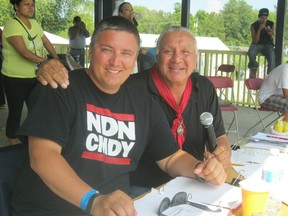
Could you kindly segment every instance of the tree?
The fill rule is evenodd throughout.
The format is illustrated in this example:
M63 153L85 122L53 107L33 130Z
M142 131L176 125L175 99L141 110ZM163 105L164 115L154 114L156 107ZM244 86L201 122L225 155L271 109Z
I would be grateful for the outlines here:
M42 0L40 5L36 3L36 17L38 21L41 25L44 30L52 33L61 35L63 37L67 37L68 28L72 25L73 17L77 15L84 21L86 25L88 30L92 33L94 29L94 22L93 18L94 14L94 5L92 1L86 0L80 1L82 0L60 0L62 1L54 0Z
M285 47L287 51L288 49L288 26L286 23L285 27L284 42L284 43L286 46ZM287 24L288 18L288 6L286 9L286 17L285 18ZM288 61L287 55L288 57L288 51L286 54L286 61Z
M155 10L149 10L148 8L141 6L134 6L134 10L142 15L142 18L138 20L138 29L140 33L144 33L159 34L165 29L170 26L176 25L180 25L180 16L181 10L179 12L179 6L180 8L181 9L181 5L180 3L176 3L175 2L174 7L175 12L173 13L169 12L165 12L162 10L157 11Z
M224 6L223 10L218 13L213 12L209 13L202 10L198 11L194 17L191 13L190 16L190 24L189 28L196 36L203 36L218 37L228 46L240 46L249 47L251 40L250 25L258 18L258 10L253 10L251 5L250 7L245 0L229 0ZM44 30L67 38L67 30L72 25L73 17L79 15L85 23L90 33L92 33L94 29L94 1L90 0L41 0L41 2L36 0L36 18ZM174 12L166 12L162 10L150 10L143 6L134 6L134 10L142 15L142 18L138 20L139 24L138 29L140 33L160 34L165 29L170 26L181 24L181 3L177 2L174 5ZM0 1L1 12L0 17L0 25L4 25L7 20L11 19L14 15L13 7L8 0ZM285 31L284 44L288 45L288 25L285 25ZM276 12L270 11L269 19L276 22ZM288 20L288 9L287 7L286 20Z
M72 25L72 21L74 16L79 15L86 24L88 30L92 33L94 29L94 19L93 21L94 13L94 4L92 1L88 0L40 0L42 2L36 1L35 8L35 12L36 18L44 30L55 34L59 34L64 37L67 37L67 32L68 28ZM11 3L7 0L3 1L0 1L1 12L0 17L0 25L4 25L7 21L13 17L15 12Z
M58 33L66 28L68 22L67 15L63 11L62 5L63 1L49 0L42 0L40 5L36 3L36 13L35 11L37 21L38 21L44 30L49 32Z
M1 10L0 17L0 26L4 26L5 22L12 18L14 14L14 10L12 5L11 4L8 0L4 0L6 1L0 1L0 6Z
M201 10L196 13L195 17L197 21L197 29L195 29L195 30L199 36L216 37L220 38L221 40L225 39L225 31L223 17L222 15L214 12L210 13L205 12L204 10Z
M230 0L224 5L224 9L221 12L223 15L225 31L226 34L224 42L229 46L248 46L251 42L250 26L253 21L254 19L255 21L255 16L253 12L252 6L248 5L245 0Z

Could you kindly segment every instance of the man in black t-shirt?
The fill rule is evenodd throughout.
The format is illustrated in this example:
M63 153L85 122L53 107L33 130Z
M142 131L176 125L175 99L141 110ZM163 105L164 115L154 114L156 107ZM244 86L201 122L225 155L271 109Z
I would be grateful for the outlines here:
M202 178L216 185L223 184L227 176L222 164L211 154L207 151L205 162L200 161L191 155L179 149L171 133L169 125L161 109L145 90L147 84L139 79L136 83L129 78L135 63L140 44L140 38L136 27L128 20L118 16L106 18L99 23L92 37L89 51L91 63L89 69L81 69L70 73L70 84L66 90L61 88L54 89L48 86L37 85L28 102L30 113L18 132L22 141L29 144L29 161L24 166L13 194L13 216L34 216L45 215L49 216L112 215L136 215L133 200L126 194L129 190L129 173L136 168L139 160L144 152L157 163L160 168L172 176L184 176L192 178ZM57 71L57 65L63 70L63 65L58 61L50 60Z

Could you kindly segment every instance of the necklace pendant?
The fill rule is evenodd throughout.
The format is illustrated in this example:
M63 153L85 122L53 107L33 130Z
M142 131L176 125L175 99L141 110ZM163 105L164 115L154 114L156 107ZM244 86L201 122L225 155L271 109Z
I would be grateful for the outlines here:
M182 136L184 132L184 126L183 128L182 124L180 124L177 129L177 134L180 136Z

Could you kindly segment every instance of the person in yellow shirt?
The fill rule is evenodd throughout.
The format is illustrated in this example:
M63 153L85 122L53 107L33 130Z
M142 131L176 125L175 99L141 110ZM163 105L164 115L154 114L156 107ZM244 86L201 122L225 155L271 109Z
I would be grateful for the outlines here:
M6 126L6 135L8 138L10 144L15 144L19 143L16 134L20 124L23 106L37 82L35 74L35 64L42 62L45 60L42 56L43 45L54 59L59 59L54 48L48 39L44 34L43 30L36 20L32 19L35 9L34 0L10 0L10 2L14 7L16 16L5 23L3 33L3 55L4 57L2 70L4 87L9 111Z

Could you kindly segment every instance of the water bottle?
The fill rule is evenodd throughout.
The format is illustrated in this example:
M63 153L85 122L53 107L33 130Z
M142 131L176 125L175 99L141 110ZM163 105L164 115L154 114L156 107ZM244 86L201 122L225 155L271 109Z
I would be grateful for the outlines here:
M279 212L281 208L282 204L282 200L281 196L282 192L281 190L282 186L283 172L282 164L280 156L280 150L278 149L270 149L270 154L266 160L265 161L262 168L262 180L267 183L267 185L269 189L269 193L267 201L265 207L264 215L267 216L276 216Z
M135 19L141 19L142 17L143 16L139 13L134 12L136 13L133 14Z

